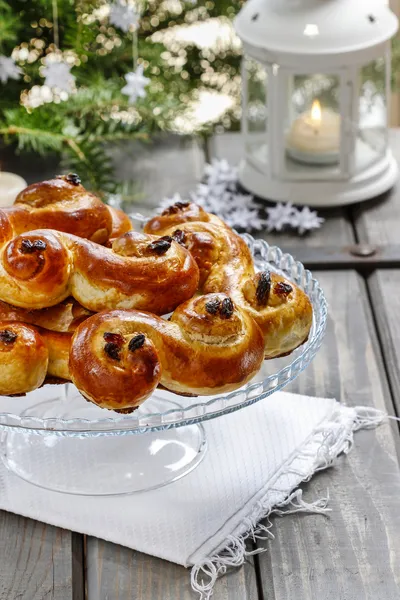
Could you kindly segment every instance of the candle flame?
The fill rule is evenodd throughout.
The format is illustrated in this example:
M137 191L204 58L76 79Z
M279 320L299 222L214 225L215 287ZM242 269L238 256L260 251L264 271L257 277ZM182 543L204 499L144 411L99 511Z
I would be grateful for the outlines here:
M313 102L311 110L311 119L317 124L321 123L321 106L319 100L315 99Z

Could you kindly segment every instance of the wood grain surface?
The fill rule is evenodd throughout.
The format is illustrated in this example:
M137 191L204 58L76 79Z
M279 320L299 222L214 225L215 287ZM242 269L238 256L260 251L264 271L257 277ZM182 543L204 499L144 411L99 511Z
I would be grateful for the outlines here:
M196 596L190 586L190 570L169 562L136 552L129 549L89 537L87 541L87 580L88 600L195 600ZM229 575L222 578L216 584L213 600L256 600L258 596L256 585L256 580L253 563L249 560L242 569L232 571Z
M400 205L400 184L397 184L392 190L375 199L355 205L352 209L352 215L357 236L359 241L380 244L391 243L395 244L399 243ZM400 162L400 129L390 130L390 135L389 139L393 153L397 161Z
M73 561L77 549L72 547L75 534L68 531L57 528L16 515L2 511L0 515L0 600L83 600L83 593L82 582L73 577Z
M396 415L400 415L400 321L399 317L400 313L400 295L397 293L400 289L400 270L394 269L388 269L384 270L378 270L371 275L368 280L368 286L374 311L380 341L394 401Z
M311 501L329 493L331 512L328 517L319 515L295 515L273 520L275 539L268 542L268 552L259 556L265 600L286 600L291 597L300 600L332 599L337 600L398 600L400 596L400 513L399 509L400 477L396 448L398 441L397 426L385 424L376 430L361 431L355 435L355 444L349 455L338 460L336 466L314 477L305 488L305 499ZM364 283L355 273L347 272L317 273L331 308L327 336L313 364L287 389L312 395L335 397L346 405L366 405L389 411L393 410L376 341Z
M398 414L400 414L400 341L399 312L400 304L398 300L398 294L400 279L400 271L396 269L386 269L381 272L378 268L367 280L368 291L371 298L373 314L377 325L379 338L391 387L395 406ZM355 231L359 240L374 244L398 244L400 240L400 182L390 192L379 199L371 201L365 205L361 204L355 208ZM391 130L390 135L390 143L396 159L400 162L400 130Z

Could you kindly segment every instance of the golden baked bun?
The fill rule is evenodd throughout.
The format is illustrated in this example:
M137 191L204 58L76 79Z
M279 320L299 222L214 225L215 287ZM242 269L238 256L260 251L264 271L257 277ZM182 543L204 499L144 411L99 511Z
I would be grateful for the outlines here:
M49 330L57 332L73 332L81 322L93 314L82 306L74 298L67 298L66 300L52 307L38 310L29 310L12 306L4 302L0 301L0 321L14 321L36 325Z
M189 249L196 261L200 271L200 292L205 293L224 292L230 296L238 307L243 308L259 325L264 335L265 345L265 358L272 358L288 354L307 340L312 323L312 306L306 294L295 284L272 272L256 273L251 253L244 240L216 216L205 212L201 207L190 203L176 203L161 214L153 218L146 224L145 229L147 233L170 236Z
M32 391L42 385L48 375L60 379L68 379L69 375L68 361L71 338L71 334L54 333L43 330L21 323L0 321L0 395L18 395Z
M73 234L100 243L105 243L110 237L113 226L113 217L108 207L98 198L83 187L78 176L73 173L50 180L32 184L23 190L17 197L15 203L12 207L3 209L9 220L14 236L31 230L48 228Z
M132 224L129 218L122 210L111 207L107 207L110 212L112 220L112 228L110 236L110 241L111 243L117 238L133 229Z
M132 229L131 221L121 210L109 207L93 194L89 192L81 185L79 177L75 174L71 174L46 181L35 183L24 189L17 197L13 206L3 209L0 218L0 229L4 231L0 236L0 244L21 233L38 229L53 229L82 237L101 244L107 243L109 239L113 239ZM7 226L8 235L4 235Z
M70 356L70 369L72 381L86 398L101 407L122 412L130 412L139 406L155 389L160 384L167 389L182 395L204 395L228 392L242 386L256 374L263 360L264 352L263 335L255 321L244 311L235 305L226 294L212 294L191 299L178 307L168 321L145 312L122 310L99 313L84 321L77 329L73 337Z
M157 314L163 314L171 311L194 294L198 286L199 274L195 260L185 248L171 238L146 235L132 231L115 240L111 248L107 248L90 241L69 234L48 230L38 230L19 235L0 249L0 300L21 308L32 310L51 307L71 296L87 309L96 312L107 309L122 308L146 309Z

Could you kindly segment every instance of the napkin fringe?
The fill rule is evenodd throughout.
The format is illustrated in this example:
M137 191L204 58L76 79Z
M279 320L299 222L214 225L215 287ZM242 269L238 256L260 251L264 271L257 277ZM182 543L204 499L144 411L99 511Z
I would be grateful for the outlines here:
M353 433L361 429L371 429L377 427L388 416L383 412L373 408L360 406L348 410L344 415L342 407L335 409L328 420L320 427L316 429L290 463L283 466L273 486L269 488L264 498L256 503L251 513L241 522L241 533L228 536L222 545L222 549L211 557L192 567L191 574L191 588L200 595L199 600L210 600L214 586L218 578L226 573L228 568L238 567L242 566L247 557L266 551L266 547L253 550L246 549L246 542L250 537L253 541L260 540L273 539L271 516L283 516L296 513L325 514L332 510L328 507L329 494L310 503L306 502L302 496L302 490L297 486L310 480L314 473L329 468L340 454L349 452L353 444ZM299 479L292 490L284 490L290 473ZM282 497L282 501L277 501L277 495Z

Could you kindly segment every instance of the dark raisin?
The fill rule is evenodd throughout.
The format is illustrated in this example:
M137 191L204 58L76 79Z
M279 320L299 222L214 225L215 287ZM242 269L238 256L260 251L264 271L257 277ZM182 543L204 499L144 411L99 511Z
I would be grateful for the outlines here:
M168 207L161 213L161 216L168 216L176 213L180 210L178 208L173 205Z
M41 240L36 240L33 242L33 246L35 250L45 250L47 247L47 245L45 241Z
M178 243L182 245L184 245L186 241L186 233L183 231L179 229L177 229L173 234L173 239Z
M158 254L161 255L167 252L171 246L171 242L165 239L161 238L151 243L147 246L148 250L149 250Z
M178 212L184 208L188 207L190 203L188 202L178 202L173 205L168 207L162 212L162 216L166 216L178 213Z
M293 291L293 287L289 284L284 282L279 282L275 284L274 288L274 292L278 295L286 296L292 292Z
M118 346L118 347L122 347L124 343L124 338L121 334L109 332L105 332L103 336L103 337L106 342L110 342Z
M222 302L220 312L220 316L223 318L230 318L232 315L234 310L234 306L232 300L229 298L225 298Z
M41 240L35 240L33 243L31 240L27 239L23 239L20 246L20 251L25 254L28 254L36 252L36 251L45 250L47 246L45 242Z
M115 360L120 361L120 349L119 345L113 342L107 342L104 347L104 350L107 355L111 358Z
M81 182L80 176L74 173L70 173L66 176L66 180L70 183L74 185L79 185Z
M266 305L268 301L270 293L271 287L271 275L269 271L264 272L260 273L259 280L257 286L256 293L256 297L258 304Z
M17 337L17 334L12 331L8 329L7 329L0 331L0 342L2 342L6 344L12 344L16 341Z
M131 339L128 346L129 351L133 352L134 351L140 348L144 345L145 339L145 335L143 334L138 334Z
M220 307L221 301L217 298L216 298L209 301L205 304L206 311L213 315L216 314Z
M167 235L165 235L158 239L168 241L170 244L173 240L173 238L171 236Z

